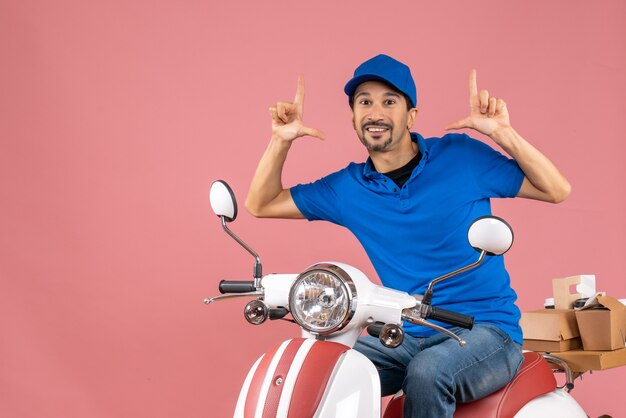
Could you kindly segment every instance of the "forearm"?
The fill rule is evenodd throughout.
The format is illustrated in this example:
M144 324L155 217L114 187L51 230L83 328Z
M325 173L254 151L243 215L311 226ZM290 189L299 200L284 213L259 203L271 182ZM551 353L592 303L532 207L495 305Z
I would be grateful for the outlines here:
M532 186L524 183L518 196L523 197L558 203L564 200L570 193L571 187L566 178L562 175L554 164L542 153L527 141L511 127L498 130L489 136L498 144L517 162Z
M245 205L249 212L255 216L264 216L264 209L278 197L284 191L281 179L283 167L289 150L292 143L273 136L259 163L251 183Z

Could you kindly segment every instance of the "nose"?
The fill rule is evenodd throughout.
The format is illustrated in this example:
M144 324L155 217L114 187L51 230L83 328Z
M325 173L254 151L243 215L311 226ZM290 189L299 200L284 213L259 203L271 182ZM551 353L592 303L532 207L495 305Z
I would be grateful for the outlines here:
M374 121L379 121L384 119L384 115L382 110L382 106L378 104L373 104L368 115L367 119L376 122Z

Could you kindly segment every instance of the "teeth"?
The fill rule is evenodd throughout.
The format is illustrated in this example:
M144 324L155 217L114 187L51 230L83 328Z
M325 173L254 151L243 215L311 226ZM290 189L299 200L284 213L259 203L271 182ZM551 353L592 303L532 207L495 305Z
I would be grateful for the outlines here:
M386 130L385 128L367 128L368 131L373 132L382 132Z

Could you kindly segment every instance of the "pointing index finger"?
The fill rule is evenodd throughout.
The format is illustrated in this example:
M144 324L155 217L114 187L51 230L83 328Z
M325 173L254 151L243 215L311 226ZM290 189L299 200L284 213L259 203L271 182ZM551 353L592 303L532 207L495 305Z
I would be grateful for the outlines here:
M303 104L304 98L304 79L303 75L299 75L295 98L294 99L294 104L301 106Z
M470 101L470 105L476 104L478 99L477 78L476 69L472 69L470 72L469 79L469 89Z

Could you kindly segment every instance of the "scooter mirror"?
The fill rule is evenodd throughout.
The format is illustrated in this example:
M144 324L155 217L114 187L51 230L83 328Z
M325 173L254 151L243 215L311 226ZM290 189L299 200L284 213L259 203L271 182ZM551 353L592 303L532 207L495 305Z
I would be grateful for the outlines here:
M509 224L502 219L494 216L486 216L477 219L473 222L468 231L468 240L471 246L479 252L484 251L489 255L500 255L505 253L511 248L513 241L513 231Z
M224 218L226 222L231 222L235 220L237 216L237 205L235 196L229 185L224 180L217 180L211 185L210 192L210 202L213 212L218 216Z

